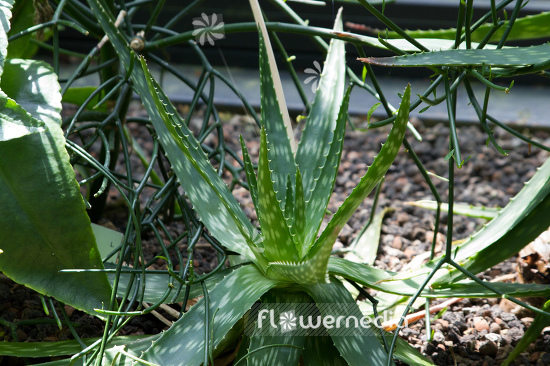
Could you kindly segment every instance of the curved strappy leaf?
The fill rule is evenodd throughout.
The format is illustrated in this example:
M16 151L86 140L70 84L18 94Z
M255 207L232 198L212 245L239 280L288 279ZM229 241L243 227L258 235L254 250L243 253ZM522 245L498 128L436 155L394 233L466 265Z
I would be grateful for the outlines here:
M443 66L451 67L454 66L489 66L498 67L527 66L541 63L550 60L550 44L543 44L538 46L495 49L468 49L448 50L433 52L390 57L374 58L359 58L360 61L375 65L397 67Z
M207 305L204 297L186 313L169 329L163 333L141 357L145 360L165 366L187 365L186 366L200 365L204 359L205 337L205 304L209 307L210 322L212 335L211 340L213 347L217 346L233 326L264 293L276 286L280 282L266 278L254 265L247 265L233 271L212 289L208 294L209 301Z

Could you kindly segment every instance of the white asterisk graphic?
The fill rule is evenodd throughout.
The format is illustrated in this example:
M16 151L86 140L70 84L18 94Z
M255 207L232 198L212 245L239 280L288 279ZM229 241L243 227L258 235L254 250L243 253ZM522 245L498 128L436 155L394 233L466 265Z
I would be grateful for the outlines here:
M200 16L202 17L194 18L192 23L195 29L192 34L192 35L196 37L196 41L202 46L203 46L207 40L209 44L213 46L215 40L217 40L225 38L224 29L224 24L223 19L221 14L214 13L209 16L204 13Z
M281 330L282 332L286 332L294 330L296 327L296 323L297 319L294 313L294 311L288 311L281 313L279 319L279 323L282 329Z
M322 69L321 68L320 64L318 61L314 61L313 64L315 68L315 69L311 68L307 68L303 71L307 74L312 74L312 76L307 77L304 82L306 85L310 83L311 83L311 87L312 93L315 93L319 85L320 78Z

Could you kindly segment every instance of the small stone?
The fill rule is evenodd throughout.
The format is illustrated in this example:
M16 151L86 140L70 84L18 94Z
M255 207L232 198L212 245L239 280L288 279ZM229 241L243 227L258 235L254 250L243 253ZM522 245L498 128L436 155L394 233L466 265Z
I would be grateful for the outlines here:
M498 347L495 342L494 342L490 340L487 340L483 341L478 341L478 347L480 354L488 356L492 356L497 354L498 350Z
M435 319L435 324L441 326L441 330L446 331L448 330L449 326L449 321L442 319L437 319L436 321Z
M474 323L474 327L477 331L481 332L483 330L489 331L490 327L488 322L482 317L474 317L473 321Z
M499 334L501 330L501 328L499 324L495 322L492 322L490 325L490 330L489 328L490 333L494 333Z
M411 248L406 248L404 252L405 256L409 259L416 255L417 254L415 249Z
M404 212L399 212L397 216L397 223L398 221L399 225L403 225L408 222L409 222L409 216L408 214Z
M493 333L489 333L485 335L485 338L494 342L498 344L501 341L502 337L498 334Z
M533 362L537 361L539 358L539 352L535 352L531 354L529 358L530 361Z
M68 316L71 317L71 316L75 310L75 308L71 306L67 305L65 305L64 308Z
M333 250L341 250L344 246L342 242L338 240L337 239L333 246Z
M505 359L508 355L513 349L513 347L509 345L506 345L506 346L499 348L499 349L495 358L497 360Z
M445 341L445 337L442 332L438 331L435 331L433 337L433 342L438 343L443 343Z
M530 317L525 317L520 319L523 324L527 327L529 327L532 323L534 320L534 318Z
M401 250L402 246L403 245L402 240L400 236L395 236L391 245L392 247L396 249Z
M28 337L28 336L23 330L18 328L16 331L16 332L18 339L19 342L24 342Z

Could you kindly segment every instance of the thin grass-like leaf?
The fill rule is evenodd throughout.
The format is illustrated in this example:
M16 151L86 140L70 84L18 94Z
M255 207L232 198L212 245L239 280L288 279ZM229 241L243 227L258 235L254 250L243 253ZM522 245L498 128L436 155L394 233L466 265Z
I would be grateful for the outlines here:
M453 213L455 214L462 215L475 218L481 218L485 219L490 220L496 217L501 209L482 206L476 206L464 204L453 203ZM422 201L410 202L406 202L405 204L422 208L433 210L437 210L437 201L421 200ZM441 207L441 212L448 212L448 204L442 202Z

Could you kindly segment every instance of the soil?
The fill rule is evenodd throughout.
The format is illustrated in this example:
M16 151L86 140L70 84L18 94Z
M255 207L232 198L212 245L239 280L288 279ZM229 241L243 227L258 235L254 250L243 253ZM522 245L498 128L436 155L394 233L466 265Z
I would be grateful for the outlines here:
M432 322L433 340L427 343L424 321L419 321L401 331L400 335L439 365L478 366L499 365L521 338L534 317L532 313L511 305L507 300L491 299L463 299L453 305L438 319ZM472 156L461 169L455 169L455 202L503 208L550 155L500 130L495 131L496 138L503 149L510 151L509 156L502 156L492 147L486 147L486 135L476 126L459 127L458 133L462 156ZM386 215L382 227L380 244L375 266L386 270L399 271L417 256L430 250L431 237L437 235L437 251L444 249L447 214L442 214L440 228L434 228L434 211L407 205L406 202L433 198L428 186L409 156L403 149L388 172L380 196L378 207L390 207L394 210ZM14 335L5 323L0 326L0 335L4 341L51 341L71 339L72 335L66 326L59 330L51 315L46 317L38 294L2 276L0 280L0 318L7 322L36 319L50 323L19 325ZM329 209L333 213L356 185L371 163L387 136L388 128L366 131L347 131L339 174ZM448 176L448 162L444 159L448 152L449 130L445 123L426 127L420 120L413 121L423 138L422 142L416 140L408 133L407 138L427 170L444 178ZM254 159L258 152L258 129L248 116L223 114L224 138L233 151L240 151L238 136L242 134ZM360 207L342 231L334 249L340 249L349 245L365 225L372 209L373 199L371 194ZM547 328L522 356L513 365L550 365L550 328ZM64 306L80 337L101 336L103 329L103 322L78 310ZM100 223L123 232L127 222L126 208L121 205L116 192L111 191L106 210ZM155 334L168 327L157 315L150 314L133 318L121 333L126 334ZM194 252L194 266L198 273L210 272L218 263L215 251L201 241ZM468 237L487 221L454 215L453 241ZM480 278L490 280L507 274L507 280L516 281L517 256L481 274ZM256 218L250 197L244 188L237 186L233 191L251 220ZM159 251L155 236L145 232L143 240L146 259L153 258ZM143 127L129 126L144 149L152 149L152 140ZM522 133L550 147L550 133L526 130ZM447 182L434 176L433 181L445 202ZM168 227L170 234L176 238L184 229L182 222L172 222ZM1 365L23 365L25 360L0 356ZM170 310L160 310L158 314L172 321ZM131 106L133 114L142 114L140 105L136 103ZM132 162L137 175L141 169L136 157ZM364 119L354 119L357 127L365 127ZM179 312L181 306L176 304L172 308ZM32 363L48 361L32 359ZM148 192L141 199L146 201ZM179 249L185 248L185 240ZM161 268L162 264L152 267Z

